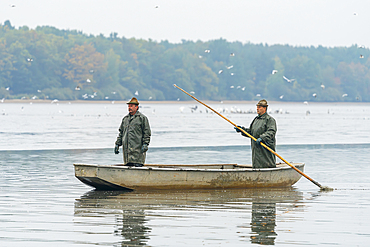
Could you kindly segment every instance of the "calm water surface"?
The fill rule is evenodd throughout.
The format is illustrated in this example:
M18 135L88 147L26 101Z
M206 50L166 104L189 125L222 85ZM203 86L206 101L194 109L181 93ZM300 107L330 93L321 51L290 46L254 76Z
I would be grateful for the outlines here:
M367 246L370 241L370 163L370 104L280 104L270 111L280 110L283 114L271 114L278 120L278 153L289 161L306 163L305 172L323 185L337 188L331 192L320 192L314 184L303 178L291 188L281 188L257 190L208 190L132 192L96 192L74 178L73 163L115 164L122 161L122 156L113 154L113 147L121 117L127 112L124 104L0 104L2 112L0 134L0 182L2 186L0 194L0 246L212 246L240 246L257 245L298 246ZM152 127L153 139L147 157L147 163L250 163L251 155L249 141L234 132L232 126L214 114L207 114L203 108L191 113L189 104L164 105L152 104L141 109L149 118ZM237 124L248 125L255 114L235 114L226 112L225 115ZM245 110L254 109L253 104L232 106ZM231 105L220 104L212 107L230 109Z

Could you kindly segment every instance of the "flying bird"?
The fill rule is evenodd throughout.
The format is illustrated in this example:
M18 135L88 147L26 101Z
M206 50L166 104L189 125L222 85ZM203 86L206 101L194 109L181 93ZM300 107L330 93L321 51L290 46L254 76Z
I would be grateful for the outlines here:
M361 54L359 58L364 58L363 54L362 56Z
M316 98L318 96L316 95L318 94L314 93L311 95Z
M260 94L256 94L256 97L260 97L262 95Z
M219 69L218 74L220 74L224 71L222 70L220 70Z
M33 58L27 58L28 63L29 62L32 62L33 60Z
M276 70L272 70L272 74L275 74L279 71Z
M80 86L76 86L75 88L76 92L77 90L81 90Z
M235 56L235 54L234 53L230 53L230 56Z
M195 92L193 91L191 91L190 94L195 94Z
M210 53L210 51L211 50L207 49L206 48L205 53Z
M290 83L296 80L294 79L288 79L287 77L283 76L283 77L286 81Z
M347 94L343 94L342 97L347 97L349 95Z
M234 88L234 86L230 86L230 88Z
M283 99L284 95L282 95L278 98Z
M138 90L137 92L136 90L135 95L138 96L139 94Z
M229 66L226 68L229 69L233 68L233 65Z
M5 88L8 92L10 89L10 87Z
M235 75L233 74L235 73L230 73L231 76Z
M92 81L89 79L87 79L86 82L89 83Z
M324 90L325 89L325 85L321 84L321 88Z

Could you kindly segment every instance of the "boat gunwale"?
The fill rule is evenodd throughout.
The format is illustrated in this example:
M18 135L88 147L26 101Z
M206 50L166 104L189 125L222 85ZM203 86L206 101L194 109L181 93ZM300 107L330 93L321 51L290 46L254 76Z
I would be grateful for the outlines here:
M138 170L169 171L181 171L214 172L264 172L284 170L289 169L294 169L288 165L272 168L254 168L248 167L250 168L243 167L236 164L211 164L214 166L229 166L233 165L234 167L233 169L221 168L216 168L218 169L212 168L189 168L185 166L177 165L172 165L180 167L154 167L149 164L142 167L134 167L119 165L110 165L88 164L82 164L78 163L72 165L76 166L85 166L99 168L112 168L119 169L134 170ZM294 167L299 168L305 166L305 163L293 163ZM170 165L164 165L167 166L172 166ZM202 166L201 164L197 166ZM196 166L198 165L193 165Z

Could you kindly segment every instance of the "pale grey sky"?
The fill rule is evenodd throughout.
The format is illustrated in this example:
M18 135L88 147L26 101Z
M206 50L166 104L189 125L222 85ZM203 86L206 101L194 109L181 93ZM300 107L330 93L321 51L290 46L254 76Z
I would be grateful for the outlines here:
M117 32L119 37L151 39L156 41L167 40L173 43L180 43L182 39L195 41L200 40L205 41L222 38L231 41L274 44L285 44L302 46L321 45L328 47L339 46L363 45L370 48L370 32L368 27L370 23L370 1L357 0L213 0L80 0L0 0L0 23L10 19L13 26L19 27L25 25L33 29L37 26L49 25L61 29L79 30L87 34L97 35L101 33L107 36L113 32Z

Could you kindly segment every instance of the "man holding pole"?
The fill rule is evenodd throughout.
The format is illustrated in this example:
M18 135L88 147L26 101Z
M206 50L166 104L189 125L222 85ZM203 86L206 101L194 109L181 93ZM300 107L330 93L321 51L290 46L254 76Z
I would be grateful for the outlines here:
M272 168L276 167L276 156L271 152L262 146L261 143L262 142L274 151L276 143L275 137L277 129L276 122L274 118L267 114L267 110L268 104L266 100L262 98L257 104L257 115L251 123L249 128L238 126L244 130L252 136L256 138L257 141L251 140L252 155L252 162L253 168ZM236 132L241 132L242 136L249 137L236 127L235 128Z

